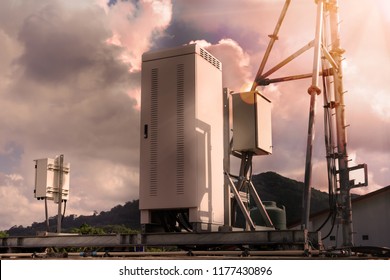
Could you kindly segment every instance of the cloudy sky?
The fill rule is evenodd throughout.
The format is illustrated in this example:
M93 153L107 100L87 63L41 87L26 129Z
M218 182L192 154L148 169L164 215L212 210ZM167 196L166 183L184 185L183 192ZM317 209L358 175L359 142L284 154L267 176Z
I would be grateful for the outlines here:
M278 17L284 2L280 0L200 0L196 1L176 0L131 0L127 1L89 0L70 1L50 0L1 0L0 6L0 231L15 225L29 225L34 221L44 221L44 203L33 198L34 180L34 160L64 154L66 162L71 162L71 188L67 214L89 215L138 198L139 127L141 54L145 51L182 45L196 40L223 62L224 85L236 91L244 89L252 82ZM390 3L385 0L340 0L341 45L346 50L344 64L348 131L348 150L352 164L368 163L370 187L358 190L360 194L390 185L390 84ZM273 155L256 158L255 173L271 170L303 182L309 99L307 92L311 80L272 85L263 89L265 94L273 103ZM293 0L266 69L274 65L313 39L316 9L313 0ZM313 184L317 189L327 189L324 142L322 135L322 99L318 98L316 123L317 131L314 151ZM312 50L289 66L274 74L274 77L311 72ZM50 216L57 214L54 203L49 210Z

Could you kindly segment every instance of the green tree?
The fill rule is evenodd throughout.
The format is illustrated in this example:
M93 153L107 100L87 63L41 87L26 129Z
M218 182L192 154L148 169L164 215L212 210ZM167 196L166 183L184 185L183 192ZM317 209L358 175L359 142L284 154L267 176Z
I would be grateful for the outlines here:
M93 227L85 223L78 228L75 228L70 231L73 233L78 233L82 234L95 235L103 234L107 233L104 230L104 229L97 227Z
M107 233L125 234L132 234L139 233L139 231L129 228L122 224L123 225L108 225L103 227L104 231Z
M7 233L4 231L0 231L0 238L4 238L9 236L8 233Z

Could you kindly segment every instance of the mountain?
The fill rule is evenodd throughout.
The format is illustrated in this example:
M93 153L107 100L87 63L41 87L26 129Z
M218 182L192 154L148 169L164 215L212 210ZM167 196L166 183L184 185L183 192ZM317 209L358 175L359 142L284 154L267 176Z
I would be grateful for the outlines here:
M64 217L62 224L62 232L71 232L72 229L77 229L85 225L89 225L94 227L103 228L105 232L116 231L114 230L119 228L114 226L121 226L121 230L126 229L140 230L140 222L139 201L134 199L134 201L125 203L124 205L118 205L107 211L103 211L98 214L96 214L89 216L79 215L81 216L71 215ZM45 222L34 222L32 225L25 228L22 226L14 226L7 231L8 235L13 236L27 236L36 235L37 233L46 231L46 227ZM50 228L50 232L56 232L57 216L49 218Z
M301 210L303 190L304 184L295 180L290 179L273 172L267 172L251 176L253 183L262 201L274 201L280 205L284 205L286 210L287 225L301 220ZM140 222L139 201L135 200L122 205L118 205L107 211L103 211L90 216L82 216L71 215L64 218L62 224L63 232L70 232L71 229L78 228L86 224L95 227L104 228L111 231L114 225L118 225L135 230L140 230ZM18 226L14 226L6 232L11 236L22 236L35 235L40 231L46 231L45 222L35 223L28 227ZM328 197L327 193L312 189L311 212L314 213L327 209L328 205ZM56 223L57 217L50 218L50 231L55 233L56 227Z
M267 172L252 176L252 181L262 201L274 201L279 205L285 206L286 210L286 215L287 225L300 221L302 216L302 200L304 183L284 177L274 172ZM311 213L316 213L329 208L328 205L328 194L312 188L311 193Z

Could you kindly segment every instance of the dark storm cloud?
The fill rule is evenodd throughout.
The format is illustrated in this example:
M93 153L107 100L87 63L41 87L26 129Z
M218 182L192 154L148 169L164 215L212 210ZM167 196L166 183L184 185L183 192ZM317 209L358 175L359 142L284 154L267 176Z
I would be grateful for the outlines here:
M104 72L101 78L106 79L116 75L126 73L124 65L119 65L115 58L115 50L109 48L104 42L112 33L107 29L99 18L103 18L104 12L97 7L92 7L87 9L72 11L66 11L59 3L53 2L45 6L40 10L25 19L19 33L19 39L25 47L25 53L17 60L25 69L26 75L43 82L55 82L66 81L69 77L73 77L79 75L81 71L86 71L90 68L99 65Z
M105 14L96 6L74 11L66 10L61 4L54 2L46 5L25 19L18 37L25 50L21 57L16 60L20 67L19 79L24 82L14 83L12 90L13 98L30 102L34 100L36 104L27 104L26 113L32 116L17 125L37 145L43 142L54 150L61 149L72 150L80 155L92 154L96 157L104 157L113 161L128 162L131 157L131 150L139 147L134 135L138 133L138 113L135 108L137 102L129 97L126 91L139 86L139 74L129 74L127 65L119 60L121 47L106 44L105 40L111 35L100 19Z

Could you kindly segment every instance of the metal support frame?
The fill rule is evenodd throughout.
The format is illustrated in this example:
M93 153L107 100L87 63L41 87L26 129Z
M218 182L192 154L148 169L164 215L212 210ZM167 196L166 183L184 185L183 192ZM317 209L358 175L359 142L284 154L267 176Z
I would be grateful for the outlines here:
M234 196L234 200L232 204L233 205L231 211L232 219L234 222L235 207L235 203L237 203L245 218L247 225L247 229L256 230L256 226L250 216L249 207L250 197L252 197L259 212L262 218L265 223L266 227L273 229L275 228L254 186L251 179L252 163L253 153L241 153L241 163L240 172L237 184L234 184L229 173L225 172L225 176L227 177L229 184L230 189ZM245 196L245 199L242 197Z
M268 214L257 192L254 186L252 180L248 181L248 186L249 192L251 196L254 200L258 210L260 211L260 215L261 215L266 225L266 227L274 228L274 227L273 223Z
M245 218L246 222L249 226L250 230L255 230L255 225L253 221L250 216L250 214L248 210L241 197L240 193L237 189L232 180L229 174L225 173L229 181L229 186L231 191L234 195L235 200L243 214ZM234 217L234 213L232 213L232 217ZM233 210L235 210L235 207L233 207Z
M249 209L250 197L252 197L265 223L267 229L274 229L273 224L251 180L252 162L253 153L240 153L232 150L232 142L230 139L230 117L231 113L230 94L231 93L229 89L225 88L223 92L224 108L224 171L225 175L224 190L224 225L225 229L231 230L235 220L236 205L238 205L246 220L246 229L252 231L256 230L256 226L252 219L251 220ZM230 158L231 154L241 159L240 169L237 184L234 183L230 174Z
M258 81L262 75L265 66L268 59L273 46L278 37L279 30L286 14L291 0L286 0L286 1L274 30L273 34L269 36L271 39L269 43L264 56L257 73L255 79L255 80L252 86L251 91L254 91L258 85Z
M284 82L297 80L310 78L312 77L312 73L307 73L309 74L302 74L289 76L276 78L271 79L267 78L266 78L259 80L259 86L266 86L271 84L274 83ZM331 68L329 69L323 69L325 70L319 73L320 76L325 76L325 77L333 75L333 69Z
M261 76L261 78L265 78L276 72L276 71L280 69L296 58L298 57L313 47L315 43L314 41L310 41L310 42L294 53L272 68Z
M326 138L327 159L333 158L330 162L328 159L328 176L329 184L333 190L338 190L334 186L338 181L339 185L338 208L341 214L341 219L343 235L343 246L353 246L352 212L351 197L350 190L355 187L368 186L367 169L367 165L360 165L350 168L348 166L347 139L346 134L344 92L343 86L342 55L344 51L341 47L340 40L338 5L338 0L316 0L317 12L315 39L287 58L269 70L264 74L262 74L278 33L290 2L286 1L266 51L254 81L252 88L254 91L258 85L264 86L274 83L308 78L312 78L312 83L308 90L310 97L310 103L308 133L306 155L304 197L302 203L302 229L308 228L310 211L310 197L312 162L311 164L312 152L312 146L314 138L314 128L316 96L321 93L318 80L321 75L325 80L330 76L333 78L333 91L334 97L329 98L324 96L324 109L330 111L334 119L331 116L325 123L325 129L326 133L333 131L333 122L335 123L337 139L337 145L333 146L333 139ZM267 77L269 76L312 47L314 47L313 73L309 74L297 75L286 77L270 79ZM356 184L349 179L349 171L364 168L365 182ZM324 64L320 72L321 65L320 60L321 57L332 68L324 69ZM324 23L328 24L330 28L330 34L326 34L324 30ZM331 44L329 49L325 41L327 36L330 37ZM324 86L330 87L329 79L325 81ZM335 160L338 160L338 166L335 165ZM338 152L333 152L335 148ZM328 17L325 16L327 12Z
M177 233L122 234L100 235L56 235L21 237L14 237L0 238L0 253L21 251L26 252L37 252L37 249L54 248L106 248L112 251L129 251L130 247L134 246L138 248L145 246L177 246L181 249L200 249L210 248L209 253L218 252L215 248L231 248L235 246L238 248L246 248L251 251L263 252L265 254L274 252L280 248L285 248L279 251L279 255L288 255L289 250L300 250L305 256L309 255L312 250L321 249L322 245L320 233L313 233L306 230L284 230L274 231L233 231L229 232Z
M359 169L363 169L364 171L364 182L360 182L356 184L355 185L355 180L350 180L350 188L355 188L359 187L368 186L368 169L367 164L359 164L359 165L352 167L348 168L349 171L357 170Z

